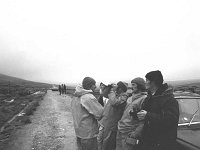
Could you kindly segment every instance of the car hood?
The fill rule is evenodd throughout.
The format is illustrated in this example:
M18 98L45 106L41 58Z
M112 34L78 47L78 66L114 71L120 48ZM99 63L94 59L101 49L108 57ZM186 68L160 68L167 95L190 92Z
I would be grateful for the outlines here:
M191 130L193 129L188 130L190 129L185 129L181 130L183 129L178 130L177 135L177 139L183 141L196 147L200 148L200 140L199 142L200 136L200 127L199 129Z

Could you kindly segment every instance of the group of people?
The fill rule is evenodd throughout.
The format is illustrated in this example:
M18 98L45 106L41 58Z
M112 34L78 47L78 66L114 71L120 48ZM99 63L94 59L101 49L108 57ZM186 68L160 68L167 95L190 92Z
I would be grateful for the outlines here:
M127 92L127 86L124 82L120 81L116 84L110 84L100 83L100 95L97 99L93 94L93 92L96 88L96 81L90 77L85 77L82 82L82 85L77 86L71 105L73 118L78 150L171 150L175 149L179 116L179 108L178 103L173 94L173 89L166 84L168 83L163 83L163 74L158 70L149 72L145 75L146 81L140 77L134 78L131 82L132 95L130 97Z
M61 95L66 94L66 85L64 84L59 85L59 89L58 87L59 93Z

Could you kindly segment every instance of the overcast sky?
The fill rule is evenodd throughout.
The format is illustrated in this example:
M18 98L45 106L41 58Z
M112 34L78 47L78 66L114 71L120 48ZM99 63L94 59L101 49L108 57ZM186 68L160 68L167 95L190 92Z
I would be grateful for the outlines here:
M103 1L89 0L57 0L0 0L0 73L35 81L50 82L81 82L85 76L90 76L99 81L130 80L139 76L144 78L146 73L153 70L161 70L165 80L174 80L195 79L200 78L200 0L169 0L165 1L159 0L132 0L128 1L108 0Z

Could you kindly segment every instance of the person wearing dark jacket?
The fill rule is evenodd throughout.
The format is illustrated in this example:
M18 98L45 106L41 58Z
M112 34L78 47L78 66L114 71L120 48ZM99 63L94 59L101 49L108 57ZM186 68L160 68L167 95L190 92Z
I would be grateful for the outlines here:
M59 85L59 92L61 96L61 85Z
M66 87L65 83L63 87L64 93L65 95L66 93Z
M141 111L137 113L138 118L145 121L141 140L139 143L141 150L174 150L175 148L175 144L177 136L177 131L179 116L179 108L177 100L174 97L172 88L169 88L167 84L163 84L163 77L160 71L156 70L158 71L152 71L146 74L146 87L148 91L148 95L144 102L142 106L142 110Z
M120 81L116 84L118 85L113 85L109 93L108 91L108 100L105 106L104 105L104 110L102 119L99 121L100 127L99 131L102 132L102 145L98 147L102 149L100 150L115 150L116 148L116 144L117 126L118 122L121 118L123 114L124 109L126 105L126 102L128 97L126 92L127 90L127 86L122 82Z

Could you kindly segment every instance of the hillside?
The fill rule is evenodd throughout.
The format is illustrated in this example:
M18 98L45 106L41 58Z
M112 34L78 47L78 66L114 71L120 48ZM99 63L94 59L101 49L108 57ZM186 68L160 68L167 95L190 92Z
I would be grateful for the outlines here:
M168 83L174 86L180 86L185 85L183 86L189 85L187 86L192 85L197 85L198 86L199 85L200 87L200 79L194 79L192 80L184 80L170 81L165 81Z
M0 75L0 127L0 132L5 128L1 128L5 125L6 128L7 124L7 121L14 117L17 114L23 110L25 111L26 110L27 115L23 116L21 116L21 119L29 120L28 119L28 115L32 114L33 112L39 104L39 101L42 100L45 95L47 90L51 87L51 84L42 83L25 80L18 78L1 74ZM1 134L0 139L3 138L4 134ZM24 121L20 120L20 123Z
M167 81L168 84L173 86L175 91L185 91L189 92L196 93L200 94L200 79L196 79L192 80L187 80L171 81Z
M51 86L51 84L43 83L35 82L22 79L10 76L4 75L5 74L0 74L0 85L6 85L10 84L11 85L15 85L29 87L37 87L50 88Z
M51 84L35 82L22 79L10 76L4 75L5 74L0 74L0 100L5 98L6 95L6 97L10 96L23 95L28 95L33 93L37 91L42 91L51 88L52 86Z

